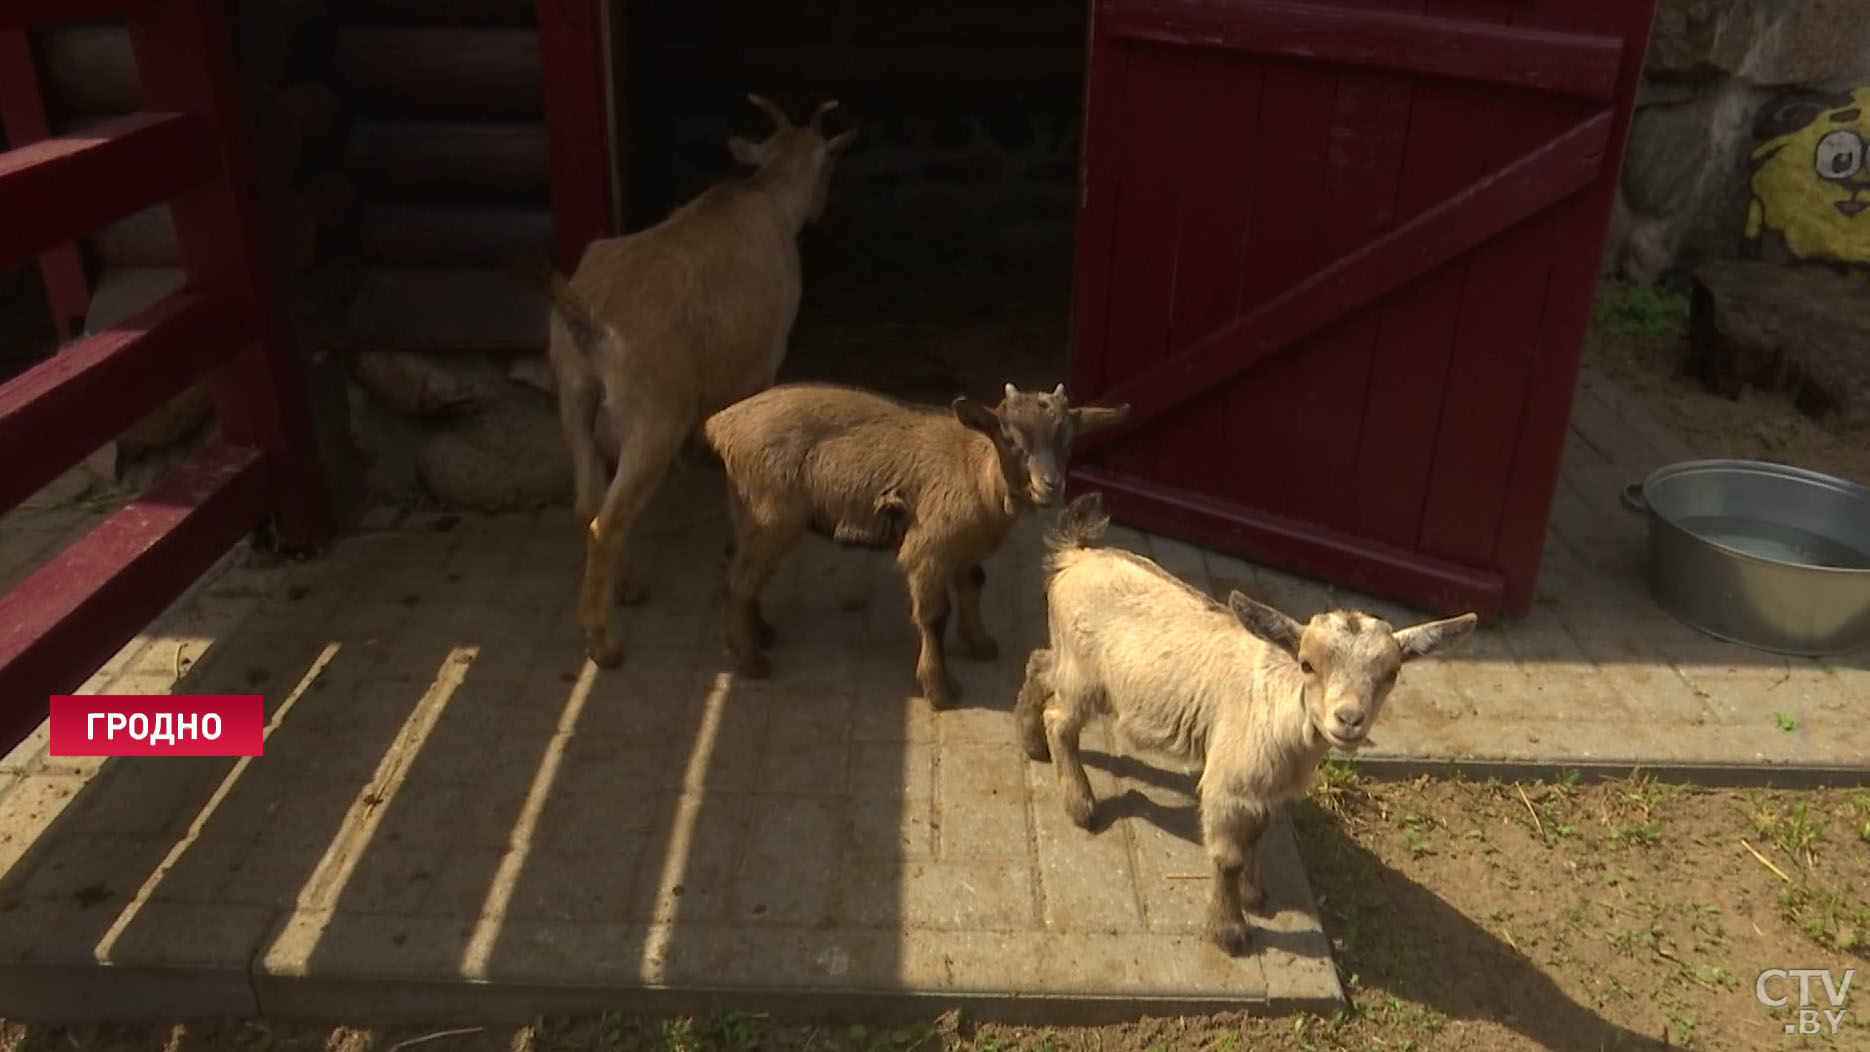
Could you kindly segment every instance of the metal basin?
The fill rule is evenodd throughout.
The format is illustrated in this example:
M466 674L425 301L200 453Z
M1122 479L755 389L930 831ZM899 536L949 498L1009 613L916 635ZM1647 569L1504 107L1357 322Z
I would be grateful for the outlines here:
M1625 507L1647 518L1648 584L1658 603L1677 619L1714 637L1775 653L1816 656L1843 654L1870 643L1870 489L1837 477L1774 463L1740 460L1700 460L1670 465L1623 489Z

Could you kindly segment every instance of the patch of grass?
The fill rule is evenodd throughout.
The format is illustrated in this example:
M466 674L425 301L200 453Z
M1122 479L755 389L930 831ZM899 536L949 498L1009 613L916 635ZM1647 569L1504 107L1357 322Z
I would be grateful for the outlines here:
M1312 794L1320 808L1334 815L1343 816L1350 801L1358 790L1358 776L1353 766L1348 762L1340 759L1329 759L1320 766Z
M1601 281L1593 307L1593 324L1603 332L1641 340L1661 340L1673 338L1685 332L1689 317L1688 297L1647 284L1633 283L1612 278Z
M1791 713L1782 712L1775 712L1773 718L1775 726L1783 732L1790 732L1796 730L1798 723L1797 719Z
M1782 917L1819 946L1859 954L1870 947L1870 906L1854 901L1844 893L1813 880L1805 879L1786 885L1780 892L1779 901Z

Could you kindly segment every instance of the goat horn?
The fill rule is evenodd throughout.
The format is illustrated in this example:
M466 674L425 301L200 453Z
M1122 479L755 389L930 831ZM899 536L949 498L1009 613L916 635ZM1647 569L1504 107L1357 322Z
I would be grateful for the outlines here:
M1059 383L1056 387L1053 393L1055 397L1064 398L1066 394L1064 383Z
M782 109L768 99L760 95L750 93L747 97L749 102L767 114L774 122L776 127L783 130L792 127L791 122Z
M1011 399L1015 397L1018 393L1017 389L1013 383L1009 382L1005 385L1004 393L1006 398Z
M813 132L818 132L824 115L839 105L838 99L831 99L823 102L815 109L812 115L809 126Z

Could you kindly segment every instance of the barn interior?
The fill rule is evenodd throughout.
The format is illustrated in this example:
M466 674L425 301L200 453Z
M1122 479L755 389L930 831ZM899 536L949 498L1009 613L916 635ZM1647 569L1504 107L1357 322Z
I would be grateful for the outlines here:
M626 143L626 228L640 228L735 168L724 144L730 135L763 136L771 123L744 98L750 90L769 96L802 122L824 98L840 100L824 122L828 134L856 125L862 133L839 162L826 215L801 238L805 292L784 379L833 379L941 403L963 392L988 398L1006 382L1048 388L1067 379L1067 344L1088 6L1080 0L1036 0L1023 4L960 0L937 6L822 0L784 6L739 0L688 0L682 3L626 3L618 81Z

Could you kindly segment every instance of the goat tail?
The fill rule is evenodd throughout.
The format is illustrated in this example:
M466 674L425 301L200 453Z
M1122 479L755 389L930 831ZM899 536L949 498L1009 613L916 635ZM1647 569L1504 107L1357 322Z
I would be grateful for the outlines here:
M569 328L575 346L584 353L589 354L610 335L610 327L604 323L557 269L536 256L527 254L513 257L508 264L508 273L519 284L541 296Z
M1047 546L1055 553L1072 549L1092 547L1104 534L1109 524L1109 517L1104 507L1103 495L1098 491L1089 491L1072 500L1061 512L1045 538Z

